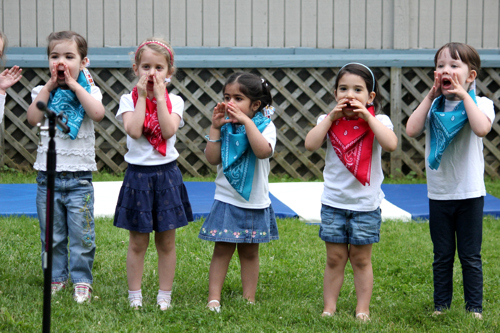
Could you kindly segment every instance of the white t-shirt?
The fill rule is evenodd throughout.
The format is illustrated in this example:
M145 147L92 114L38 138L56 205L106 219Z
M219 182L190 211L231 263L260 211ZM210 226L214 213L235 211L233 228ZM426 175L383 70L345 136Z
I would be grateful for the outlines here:
M66 171L70 172L81 171L97 171L95 159L95 134L93 121L85 114L76 139L72 140L68 135L57 130L54 138L56 146L56 172ZM49 136L47 131L41 131L42 146L38 146L36 161L33 168L40 171L46 171L47 154L48 148ZM102 95L100 89L96 86L91 86L91 96L97 100L102 102ZM43 86L37 86L32 91L32 101L36 98ZM45 117L43 125L48 126L48 121Z
M324 172L324 189L321 200L322 204L332 207L349 210L358 211L372 211L378 208L385 196L381 188L384 177L381 162L381 158L382 148L375 137L373 144L370 181L370 185L363 186L345 166L340 160L334 150L327 133L327 147ZM376 118L384 125L392 130L393 125L389 117L385 115L376 115ZM319 124L327 115L323 115L318 118L317 124Z
M127 135L127 145L128 151L124 157L125 161L130 164L148 166L165 164L176 160L179 154L175 148L176 136L175 134L167 140L167 147L166 156L164 156L155 149L149 142L143 134L139 139L134 139ZM121 97L118 111L116 115L116 119L123 122L122 114L125 112L134 112L135 109L131 93L130 94L126 94ZM184 126L183 116L184 106L184 102L181 97L173 94L168 94L172 105L172 114L174 113L178 115L181 120L179 128Z
M436 170L429 169L428 158L430 151L430 113L429 111L425 125L426 137L425 156L425 160L427 180L428 198L435 200L460 200L464 199L475 198L486 195L484 180L484 168L483 145L482 138L477 136L472 130L468 121L444 151L439 168ZM489 99L485 97L476 97L478 107L490 120L492 125L495 117L493 102ZM456 103L445 101L445 111L452 111Z
M4 114L4 110L6 95L4 94L0 94L0 124L2 123Z
M214 199L242 208L261 209L269 207L271 203L269 196L268 178L270 170L270 165L269 158L264 159L256 159L256 162L250 197L248 202L231 186L224 175L222 166L220 163L217 167L217 176L215 181L216 187L215 195ZM274 153L276 142L276 128L273 122L270 122L266 127L262 133L264 137L269 143L272 149L272 153Z

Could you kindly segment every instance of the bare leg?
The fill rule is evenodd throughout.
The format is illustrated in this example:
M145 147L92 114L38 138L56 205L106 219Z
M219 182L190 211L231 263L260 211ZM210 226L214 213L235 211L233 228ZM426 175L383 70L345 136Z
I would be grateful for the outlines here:
M167 291L171 291L175 274L176 260L175 235L175 229L169 230L155 233L155 243L158 254L158 264L159 286L160 290Z
M243 293L243 297L250 302L255 302L255 297L257 285L259 274L259 243L253 243L249 244L247 243L240 243L237 245L241 268L241 276Z
M323 294L324 298L324 313L335 314L337 302L344 279L344 273L349 254L348 249L348 244L324 242L326 243L327 257L324 278L324 290Z
M126 264L127 272L127 277L129 290L134 291L141 289L141 285L144 266L144 258L149 242L149 233L141 233L134 231L130 231L129 236L129 243L127 255L127 260Z
M372 248L372 244L365 245L351 245L349 253L349 257L353 270L356 293L357 299L356 314L363 313L369 314L369 308L373 287L373 273L371 260Z
M210 267L209 274L209 294L208 301L216 300L220 302L221 296L221 292L222 288L227 272L229 264L236 247L236 243L216 242L214 246L214 250ZM214 302L208 305L218 306L217 302Z

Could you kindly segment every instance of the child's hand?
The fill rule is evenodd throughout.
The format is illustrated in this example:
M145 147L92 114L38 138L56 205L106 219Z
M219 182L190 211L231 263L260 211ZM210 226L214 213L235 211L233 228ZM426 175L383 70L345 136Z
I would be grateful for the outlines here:
M356 116L366 121L372 116L370 112L369 112L364 104L357 100L353 100L349 103L352 104L350 105L354 107L353 112L355 115Z
M464 100L464 99L468 94L467 92L460 83L458 79L458 77L456 73L453 73L451 82L453 87L453 89L447 90L451 93L460 98L460 100Z
M55 61L53 64L51 72L51 76L49 80L46 84L45 87L47 88L48 92L50 92L55 89L59 87L58 81L57 80L58 66Z
M21 74L22 70L19 66L15 66L10 69L6 69L1 73L0 74L0 90L4 95L6 90L19 81L22 76Z
M154 96L157 101L160 100L164 100L165 93L166 87L166 83L165 81L160 79L158 76L154 75L153 77L154 87Z
M427 95L427 98L429 98L431 102L435 100L434 99L438 97L442 94L441 87L441 74L436 71L434 71L434 83L433 87L430 90Z
M351 114L346 114L346 112L344 112L344 108L348 105L349 101L345 98L339 100L337 104L334 108L329 114L330 119L332 122L343 117L349 117L353 115Z
M246 121L250 120L250 118L244 113L240 110L238 106L230 102L227 105L227 106L226 110L231 121L231 122L235 123L239 123L243 125L244 125Z
M71 91L75 92L78 87L80 86L79 84L71 75L69 68L65 63L64 65L64 70L65 82L68 87Z
M140 77L136 85L139 97L147 97L147 85L148 79L147 75L142 75L144 76Z
M212 125L215 129L219 129L225 124L232 121L230 119L226 119L225 112L226 114L226 104L224 103L218 103L214 108L214 110L212 118Z

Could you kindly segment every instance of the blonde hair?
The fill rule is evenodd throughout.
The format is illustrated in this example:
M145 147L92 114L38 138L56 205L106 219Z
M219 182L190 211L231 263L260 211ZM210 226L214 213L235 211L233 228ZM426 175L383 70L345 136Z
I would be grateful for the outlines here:
M164 56L167 61L168 65L168 74L172 76L175 71L174 62L174 52L170 44L161 38L155 37L151 37L144 40L138 47L135 54L134 62L136 66L140 65L142 53L143 53L146 47Z

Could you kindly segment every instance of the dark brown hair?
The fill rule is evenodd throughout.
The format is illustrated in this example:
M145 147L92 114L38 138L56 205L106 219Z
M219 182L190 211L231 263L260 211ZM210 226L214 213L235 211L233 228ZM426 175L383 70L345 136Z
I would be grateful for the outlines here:
M235 83L238 83L240 92L251 100L251 103L258 101L261 101L258 111L262 111L264 107L272 105L272 101L271 88L267 81L255 74L246 72L236 72L231 75L227 80L224 85L222 90L223 94L227 85Z
M380 102L379 100L380 98L378 87L378 83L371 71L371 70L363 65L355 63L350 63L341 68L341 69L338 73L335 82L334 87L334 91L336 91L338 87L338 84L340 80L346 73L350 73L361 77L364 81L367 89L370 93L373 91L376 95L373 101L373 104L376 112L379 110Z
M50 53L54 47L55 44L61 41L67 40L71 40L75 41L81 60L88 56L87 55L88 49L87 42L84 37L77 33L72 31L66 31L52 32L47 38L48 43L47 50L47 55L50 56Z
M453 60L460 60L468 66L469 70L475 70L477 74L479 74L481 63L480 57L476 49L469 45L462 43L455 42L451 42L442 46L436 53L434 59L435 67L437 67L437 62L439 57L443 50L448 49Z

